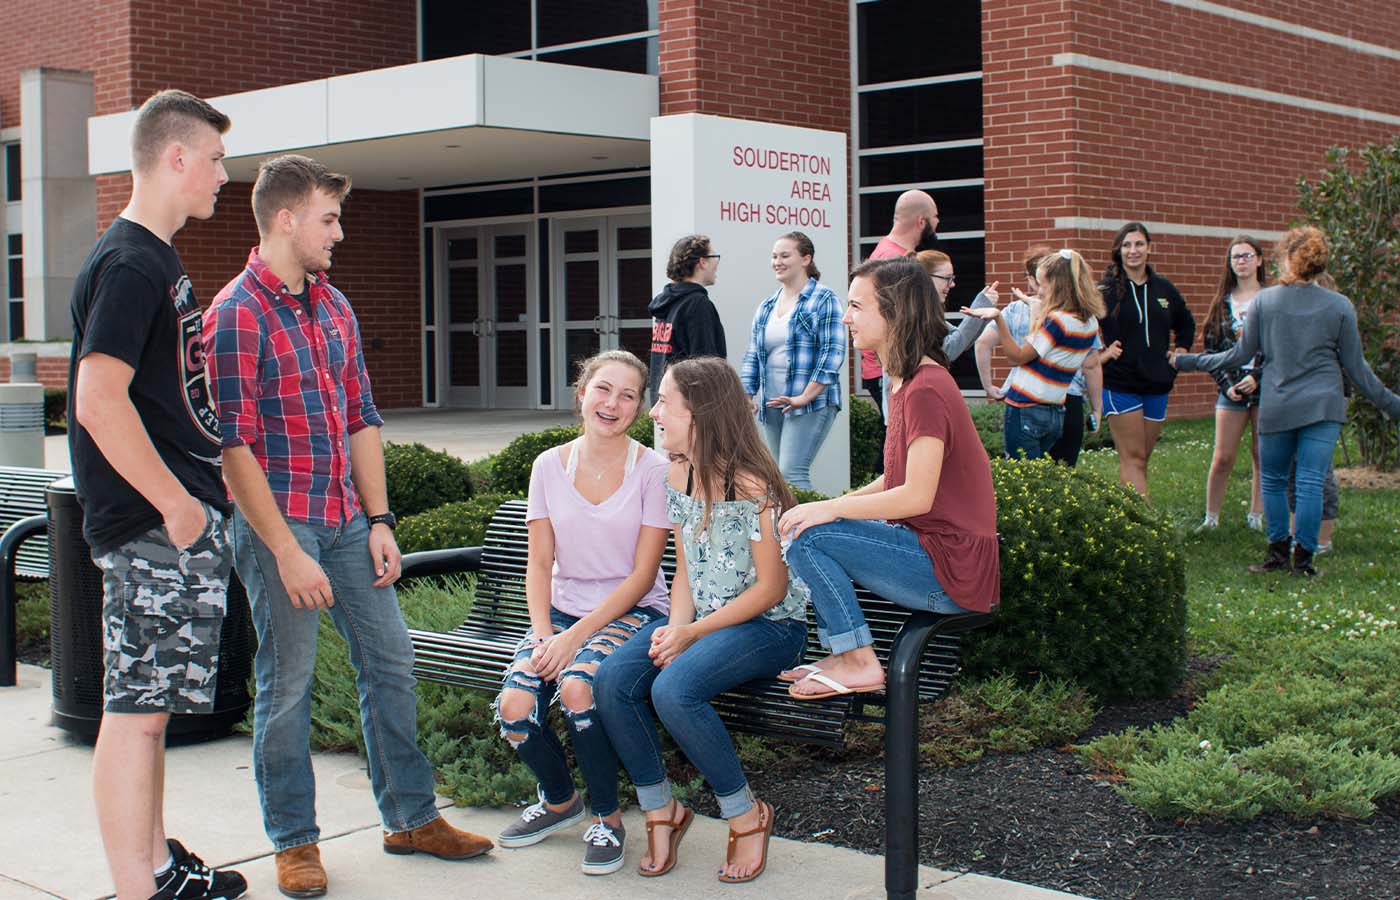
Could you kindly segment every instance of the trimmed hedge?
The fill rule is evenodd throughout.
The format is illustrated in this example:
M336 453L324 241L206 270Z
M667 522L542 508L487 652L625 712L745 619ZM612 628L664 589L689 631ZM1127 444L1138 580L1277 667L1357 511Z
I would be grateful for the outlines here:
M64 388L44 388L44 420L46 428L52 432L59 432L66 431L67 425L67 418L68 390Z
M883 451L885 429L880 411L871 400L864 397L853 397L849 405L850 458L849 473L851 487L860 487L872 480L876 465Z
M517 499L519 495L493 493L480 495L464 501L453 502L406 518L400 522L396 531L396 540L402 553L458 547L482 546L486 529L499 506L508 500Z
M1001 607L998 625L965 639L965 669L977 677L1001 672L1072 679L1102 698L1167 696L1184 676L1186 657L1185 561L1169 522L1129 490L1082 469L1070 469L1047 459L1010 461L997 459L992 464L998 507L998 527L1003 539L1001 558Z
M431 449L420 443L403 444L386 443L384 447L385 470L389 507L400 520L443 505L468 499L473 492L466 464L450 454Z
M557 427L538 432L523 434L512 441L507 447L494 457L492 465L492 488L499 492L524 494L528 491L530 474L534 460L545 450L562 445L578 437L581 431L579 425ZM653 422L643 414L629 429L629 436L648 447L653 447Z

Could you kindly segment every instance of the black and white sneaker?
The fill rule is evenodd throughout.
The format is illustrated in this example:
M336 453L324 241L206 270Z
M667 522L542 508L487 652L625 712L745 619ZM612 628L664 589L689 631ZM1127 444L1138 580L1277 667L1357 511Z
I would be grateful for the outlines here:
M217 871L210 868L196 855L190 852L176 839L167 838L167 843L173 862L166 872L156 877L157 892L150 900L233 900L243 895L247 889L246 879L237 872L230 870Z
M606 875L617 871L623 866L625 857L625 828L619 824L616 828L609 825L601 817L597 817L594 822L586 831L583 838L586 844L585 854L581 867L582 873L590 875Z
M550 811L543 800L524 809L518 820L500 833L497 840L501 847L518 848L532 845L541 841L552 833L582 821L585 815L582 796L577 794L570 806L561 812Z

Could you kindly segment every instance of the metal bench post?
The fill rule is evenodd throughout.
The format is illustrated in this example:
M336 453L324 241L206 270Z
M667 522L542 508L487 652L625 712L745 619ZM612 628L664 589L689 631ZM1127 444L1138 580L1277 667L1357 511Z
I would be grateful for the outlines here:
M917 889L919 826L918 788L918 695L920 662L927 646L943 617L928 612L913 612L896 635L890 652L887 678L885 791L886 801L886 890L888 900L914 900Z
M0 539L0 687L11 687L17 685L17 596L15 588L15 568L18 549L25 540L44 531L47 525L47 516L39 515L22 519L7 529Z

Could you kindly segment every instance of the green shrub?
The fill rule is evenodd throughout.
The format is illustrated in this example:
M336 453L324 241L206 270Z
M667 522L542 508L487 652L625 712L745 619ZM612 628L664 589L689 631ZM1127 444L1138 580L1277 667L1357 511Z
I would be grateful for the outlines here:
M384 448L386 484L390 509L401 519L447 504L468 499L473 493L466 463L449 454L431 449L420 443L401 444L388 442Z
M1070 469L1047 460L1013 462L997 459L992 464L1003 545L1001 555L1001 606L997 627L974 633L966 639L966 668L974 676L1002 672L1070 679L1103 698L1166 695L1183 678L1186 655L1185 566L1169 524L1131 492L1083 469Z
M68 390L64 388L44 388L44 419L46 428L57 431L66 431L67 421Z
M446 504L404 519L398 526L396 537L400 550L405 553L456 547L469 547L482 545L486 529L500 504L518 496L495 493L476 496L469 500Z
M523 434L516 438L496 456L492 467L493 487L497 492L525 494L528 490L531 469L534 461L544 450L562 445L578 437L580 430L577 426L562 426L538 432Z
M493 471L496 454L491 454L485 457L467 463L468 476L474 493L480 494L495 492Z
M650 448L654 447L654 423L644 412L628 430L628 433L632 438L645 446Z
M852 487L862 486L872 480L874 471L883 451L885 430L880 411L873 402L864 397L851 398L849 414L850 448L849 476Z

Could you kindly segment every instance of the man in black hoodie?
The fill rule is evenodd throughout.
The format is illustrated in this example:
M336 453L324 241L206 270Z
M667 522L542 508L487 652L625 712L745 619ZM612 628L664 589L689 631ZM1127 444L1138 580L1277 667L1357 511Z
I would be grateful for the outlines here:
M715 282L721 255L713 252L709 238L703 235L688 235L677 241L671 250L666 273L671 282L650 302L649 311L653 317L649 386L653 403L664 371L670 364L687 358L709 356L727 357L727 348L724 330L715 306L709 299L706 288Z

